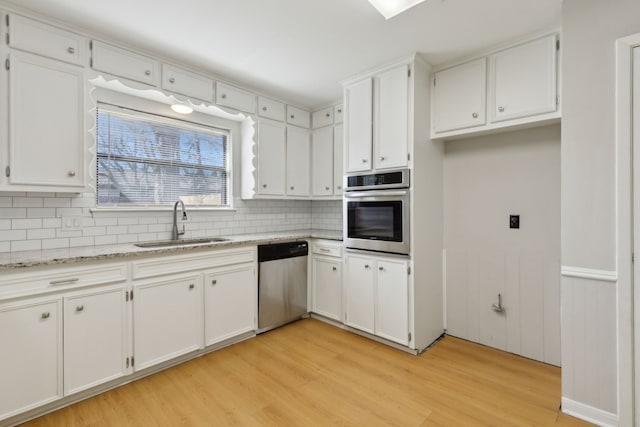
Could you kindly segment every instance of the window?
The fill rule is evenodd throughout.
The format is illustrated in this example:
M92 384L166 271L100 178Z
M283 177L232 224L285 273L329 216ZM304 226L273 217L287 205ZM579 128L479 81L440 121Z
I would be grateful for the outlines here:
M99 103L97 111L97 206L154 206L169 205L180 199L186 204L198 206L229 207L229 173L229 135L228 131L180 120Z

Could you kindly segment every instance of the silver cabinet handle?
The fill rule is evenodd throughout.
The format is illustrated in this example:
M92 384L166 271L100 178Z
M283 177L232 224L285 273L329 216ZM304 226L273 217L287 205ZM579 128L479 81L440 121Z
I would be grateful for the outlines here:
M67 175L70 177L75 177L76 173L75 171L68 171Z
M217 283L217 279L216 281L215 279L211 281L212 286L213 285L216 285Z
M377 269L379 269L379 271L383 271L384 269L385 268L381 266Z
M337 186L337 189L340 190L343 188L341 186Z
M368 162L367 159L362 159L362 163L367 163Z
M365 269L369 269L371 267L367 264L365 264L364 267Z
M472 115L473 118L477 118L478 117L478 113L474 112Z
M337 109L338 113L342 113L342 109L338 109L338 111Z
M41 314L41 318L44 319L48 319L50 317L50 313L48 312L44 312Z
M330 187L326 186L325 189L325 190L329 191L327 190L330 190Z
M144 74L147 76L150 76L151 75L151 71L149 70L145 70Z
M293 115L292 113L290 116L291 119L294 119L295 117L294 113Z
M323 252L331 252L331 250L326 248L319 248L317 249Z
M190 290L192 290L196 287L195 286L194 284L190 284L189 287Z
M291 185L290 190L294 190L294 186L292 186Z
M175 83L175 79L176 78L173 77L169 78L169 83Z
M385 157L384 156L380 156L380 161L384 161L385 159Z
M80 312L84 311L84 305L79 305L76 307L76 311L78 312Z
M498 109L499 112L504 112L505 108L503 106L499 106Z
M327 118L330 117L330 113L326 113L326 116Z
M71 284L79 281L81 279L77 278L72 278L70 279L65 279L50 281L50 285L58 285Z
M265 106L263 106L262 109L263 111L267 111L267 107Z
M267 184L263 184L262 186L263 188L267 188Z
M333 266L332 269L333 271L337 271L337 267Z
M221 98L224 99L226 99L227 95L223 93L222 95L221 93Z
M73 54L75 53L75 48L71 47L68 47L67 50L68 53Z

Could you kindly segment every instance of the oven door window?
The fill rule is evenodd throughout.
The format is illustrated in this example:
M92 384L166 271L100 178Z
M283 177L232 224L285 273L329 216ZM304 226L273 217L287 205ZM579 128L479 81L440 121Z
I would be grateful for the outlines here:
M400 199L396 201L370 201L364 202L348 201L348 226L348 238L402 242L403 240L403 229L402 225L403 213L403 203Z

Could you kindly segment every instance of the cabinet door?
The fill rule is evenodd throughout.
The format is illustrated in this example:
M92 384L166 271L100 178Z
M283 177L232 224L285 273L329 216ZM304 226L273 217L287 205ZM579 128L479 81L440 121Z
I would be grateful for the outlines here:
M309 128L311 120L310 113L304 110L288 105L286 107L287 114L286 119L287 123L297 126L305 128Z
M372 89L372 79L368 78L345 88L345 96L347 117L346 118L346 130L345 134L347 147L346 154L346 166L347 172L365 171L372 169L372 110L373 106Z
M160 66L159 62L147 57L94 40L92 42L92 68L96 70L123 77L132 80L156 86L160 83Z
M322 110L317 111L313 112L312 117L312 125L314 129L331 125L333 124L333 115L334 107L329 107Z
M333 164L334 176L333 180L334 190L334 195L342 195L343 191L342 189L344 170L343 155L344 151L343 142L343 125L334 126L333 133L334 131L334 146L333 150L334 158Z
M376 268L377 281L376 294L375 327L375 334L381 337L407 346L409 342L408 335L408 286L407 261L383 260L378 260Z
M64 297L64 382L65 396L126 375L128 371L126 360L128 356L128 314L124 288L120 287L81 295Z
M491 70L492 94L491 113L492 121L500 121L556 111L556 39L554 35L497 53L491 57Z
M205 325L205 345L211 345L256 329L257 297L257 284L254 263L236 265L231 268L223 268L207 274L204 281Z
M280 121L285 121L285 104L263 97L258 97L258 115L262 117Z
M286 129L283 123L270 120L258 119L258 193L264 195L285 195L285 141Z
M36 185L43 189L64 187L72 191L81 191L85 183L84 147L84 94L83 69L72 65L24 53L13 52L10 56L9 87L9 148L10 180L11 184Z
M203 348L201 275L194 275L150 281L134 286L134 342L135 370L140 370L198 349Z
M213 99L213 80L200 75L165 64L162 64L162 87L167 90L185 95L189 97L210 101Z
M286 155L287 196L309 196L310 192L310 133L308 130L292 126L287 126Z
M333 127L324 127L313 132L312 151L312 194L315 196L329 196L333 195L333 170L334 166L333 139Z
M341 322L341 307L342 291L341 268L341 260L321 257L312 257L312 274L313 312Z
M217 81L216 86L216 104L233 108L237 110L251 113L255 113L256 107L256 96L251 93L235 87Z
M0 363L0 420L59 399L63 396L62 383L62 305L60 297L48 300L35 302L24 302L17 305L0 305L0 340L2 344L0 352L2 363Z
M374 151L375 159L374 164L376 169L407 166L408 134L408 66L404 65L377 75L374 80Z
M334 107L334 113L333 111L335 125L336 124L344 123L343 122L343 115L344 117L343 110L343 106L344 105L340 104L335 106Z
M344 285L345 289L345 323L346 325L374 334L374 306L375 290L374 259L350 255L346 257L346 268Z
M434 100L433 105L433 124L435 132L442 132L482 125L486 122L485 112L486 106L486 58L476 60L435 73L435 85L433 93Z

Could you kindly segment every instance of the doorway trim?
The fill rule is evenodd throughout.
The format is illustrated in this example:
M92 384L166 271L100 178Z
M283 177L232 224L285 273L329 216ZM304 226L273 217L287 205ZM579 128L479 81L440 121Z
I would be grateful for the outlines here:
M616 168L616 241L617 253L616 260L618 276L617 309L617 349L618 419L621 426L634 425L634 388L638 386L634 378L634 306L639 307L638 301L633 301L634 297L640 301L640 292L633 296L633 265L632 261L633 249L633 161L632 157L633 137L633 48L640 46L640 33L616 40L616 86L615 101L616 107L615 118ZM640 164L635 165L640 172Z

